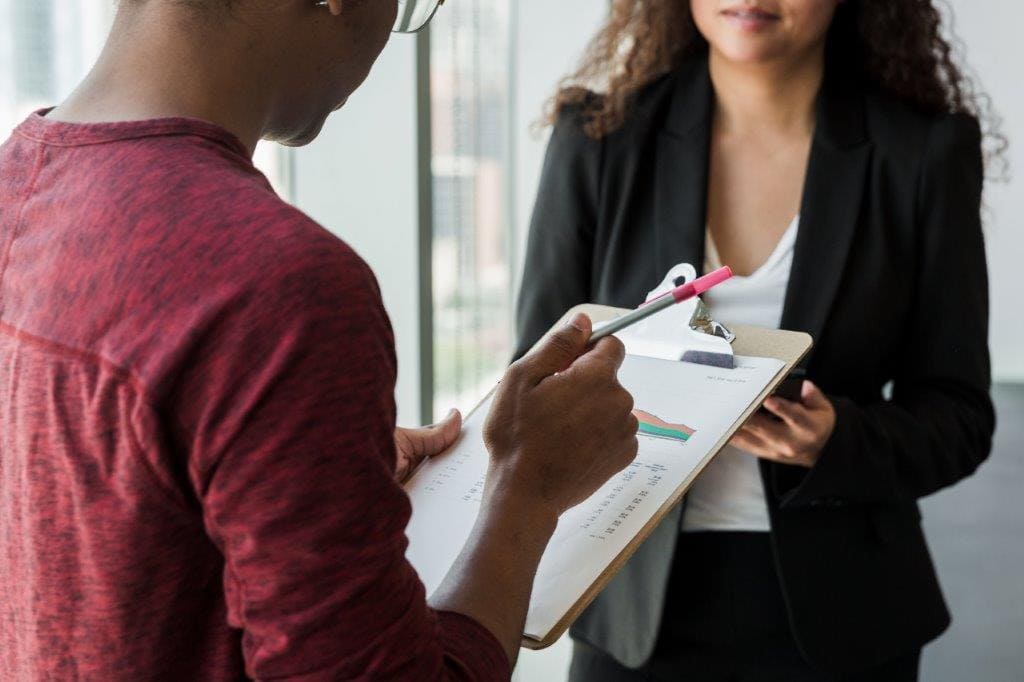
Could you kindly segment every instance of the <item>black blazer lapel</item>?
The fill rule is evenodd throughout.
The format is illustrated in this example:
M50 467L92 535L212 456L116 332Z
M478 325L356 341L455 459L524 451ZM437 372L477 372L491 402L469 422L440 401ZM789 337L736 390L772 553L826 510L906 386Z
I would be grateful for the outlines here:
M653 262L657 264L659 280L673 266L681 262L690 262L699 272L703 270L710 131L713 96L706 59L696 59L680 69L663 129L657 133L654 201L655 231Z
M806 332L817 338L824 327L843 274L861 208L863 190L872 148L866 134L863 96L843 78L832 78L836 85L822 90L818 100L816 125L803 192L799 229L781 327ZM663 129L657 134L654 201L655 231L653 262L657 264L657 278L678 262L691 262L699 272L703 270L705 241L707 189L713 102L713 92L706 58L696 58L680 68Z
M862 96L823 90L819 98L817 127L812 145L803 193L799 229L782 319L782 328L807 332L817 339L824 327L843 274L861 210L864 185L871 153L871 145L866 136Z

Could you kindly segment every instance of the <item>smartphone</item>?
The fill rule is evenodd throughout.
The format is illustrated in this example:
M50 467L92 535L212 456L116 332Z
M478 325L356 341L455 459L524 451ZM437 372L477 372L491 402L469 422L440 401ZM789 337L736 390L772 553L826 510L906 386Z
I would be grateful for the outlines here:
M781 382L772 395L778 397L795 402L801 402L802 386L806 376L806 371L802 368L794 368L786 378Z

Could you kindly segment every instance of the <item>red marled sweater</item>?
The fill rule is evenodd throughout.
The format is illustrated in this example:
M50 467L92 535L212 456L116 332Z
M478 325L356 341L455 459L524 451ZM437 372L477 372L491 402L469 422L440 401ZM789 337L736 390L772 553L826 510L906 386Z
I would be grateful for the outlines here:
M404 558L409 502L392 477L395 362L392 333L371 271L347 246L276 196L233 136L211 124L181 119L105 124L64 124L34 114L0 149L0 680L234 680L245 674L262 679L507 679L508 663L493 635L468 617L430 611L418 576Z

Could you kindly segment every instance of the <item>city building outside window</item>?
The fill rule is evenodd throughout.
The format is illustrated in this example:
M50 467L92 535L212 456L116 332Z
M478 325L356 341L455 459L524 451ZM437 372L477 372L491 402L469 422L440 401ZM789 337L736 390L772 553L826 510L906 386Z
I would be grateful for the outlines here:
M88 71L100 53L116 9L115 0L0 0L0 142L8 137L11 130L33 111L55 105L68 96ZM278 192L288 198L289 160L288 151L274 144L260 143L254 156L254 162L264 173Z
M511 28L511 0L464 0L446 4L431 23L430 79L431 89L433 204L433 247L434 411L444 413L451 405L468 410L495 384L511 357L513 332L512 294L513 262L510 211L512 168L510 137L511 93L511 65L509 55Z

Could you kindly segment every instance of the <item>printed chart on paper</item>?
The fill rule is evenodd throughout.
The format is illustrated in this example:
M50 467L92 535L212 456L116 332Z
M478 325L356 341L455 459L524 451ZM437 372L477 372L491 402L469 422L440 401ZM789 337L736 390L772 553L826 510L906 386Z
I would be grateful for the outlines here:
M619 374L620 382L633 394L638 422L639 453L635 461L586 500L563 515L543 557L537 575L524 635L542 639L682 483L689 482L709 457L714 446L783 367L780 360L737 356L734 369L727 369L627 355ZM406 486L414 506L408 532L410 543L407 554L430 594L440 583L468 538L481 503L488 458L481 432L490 404L489 399L467 419L461 439L451 451L426 463Z

